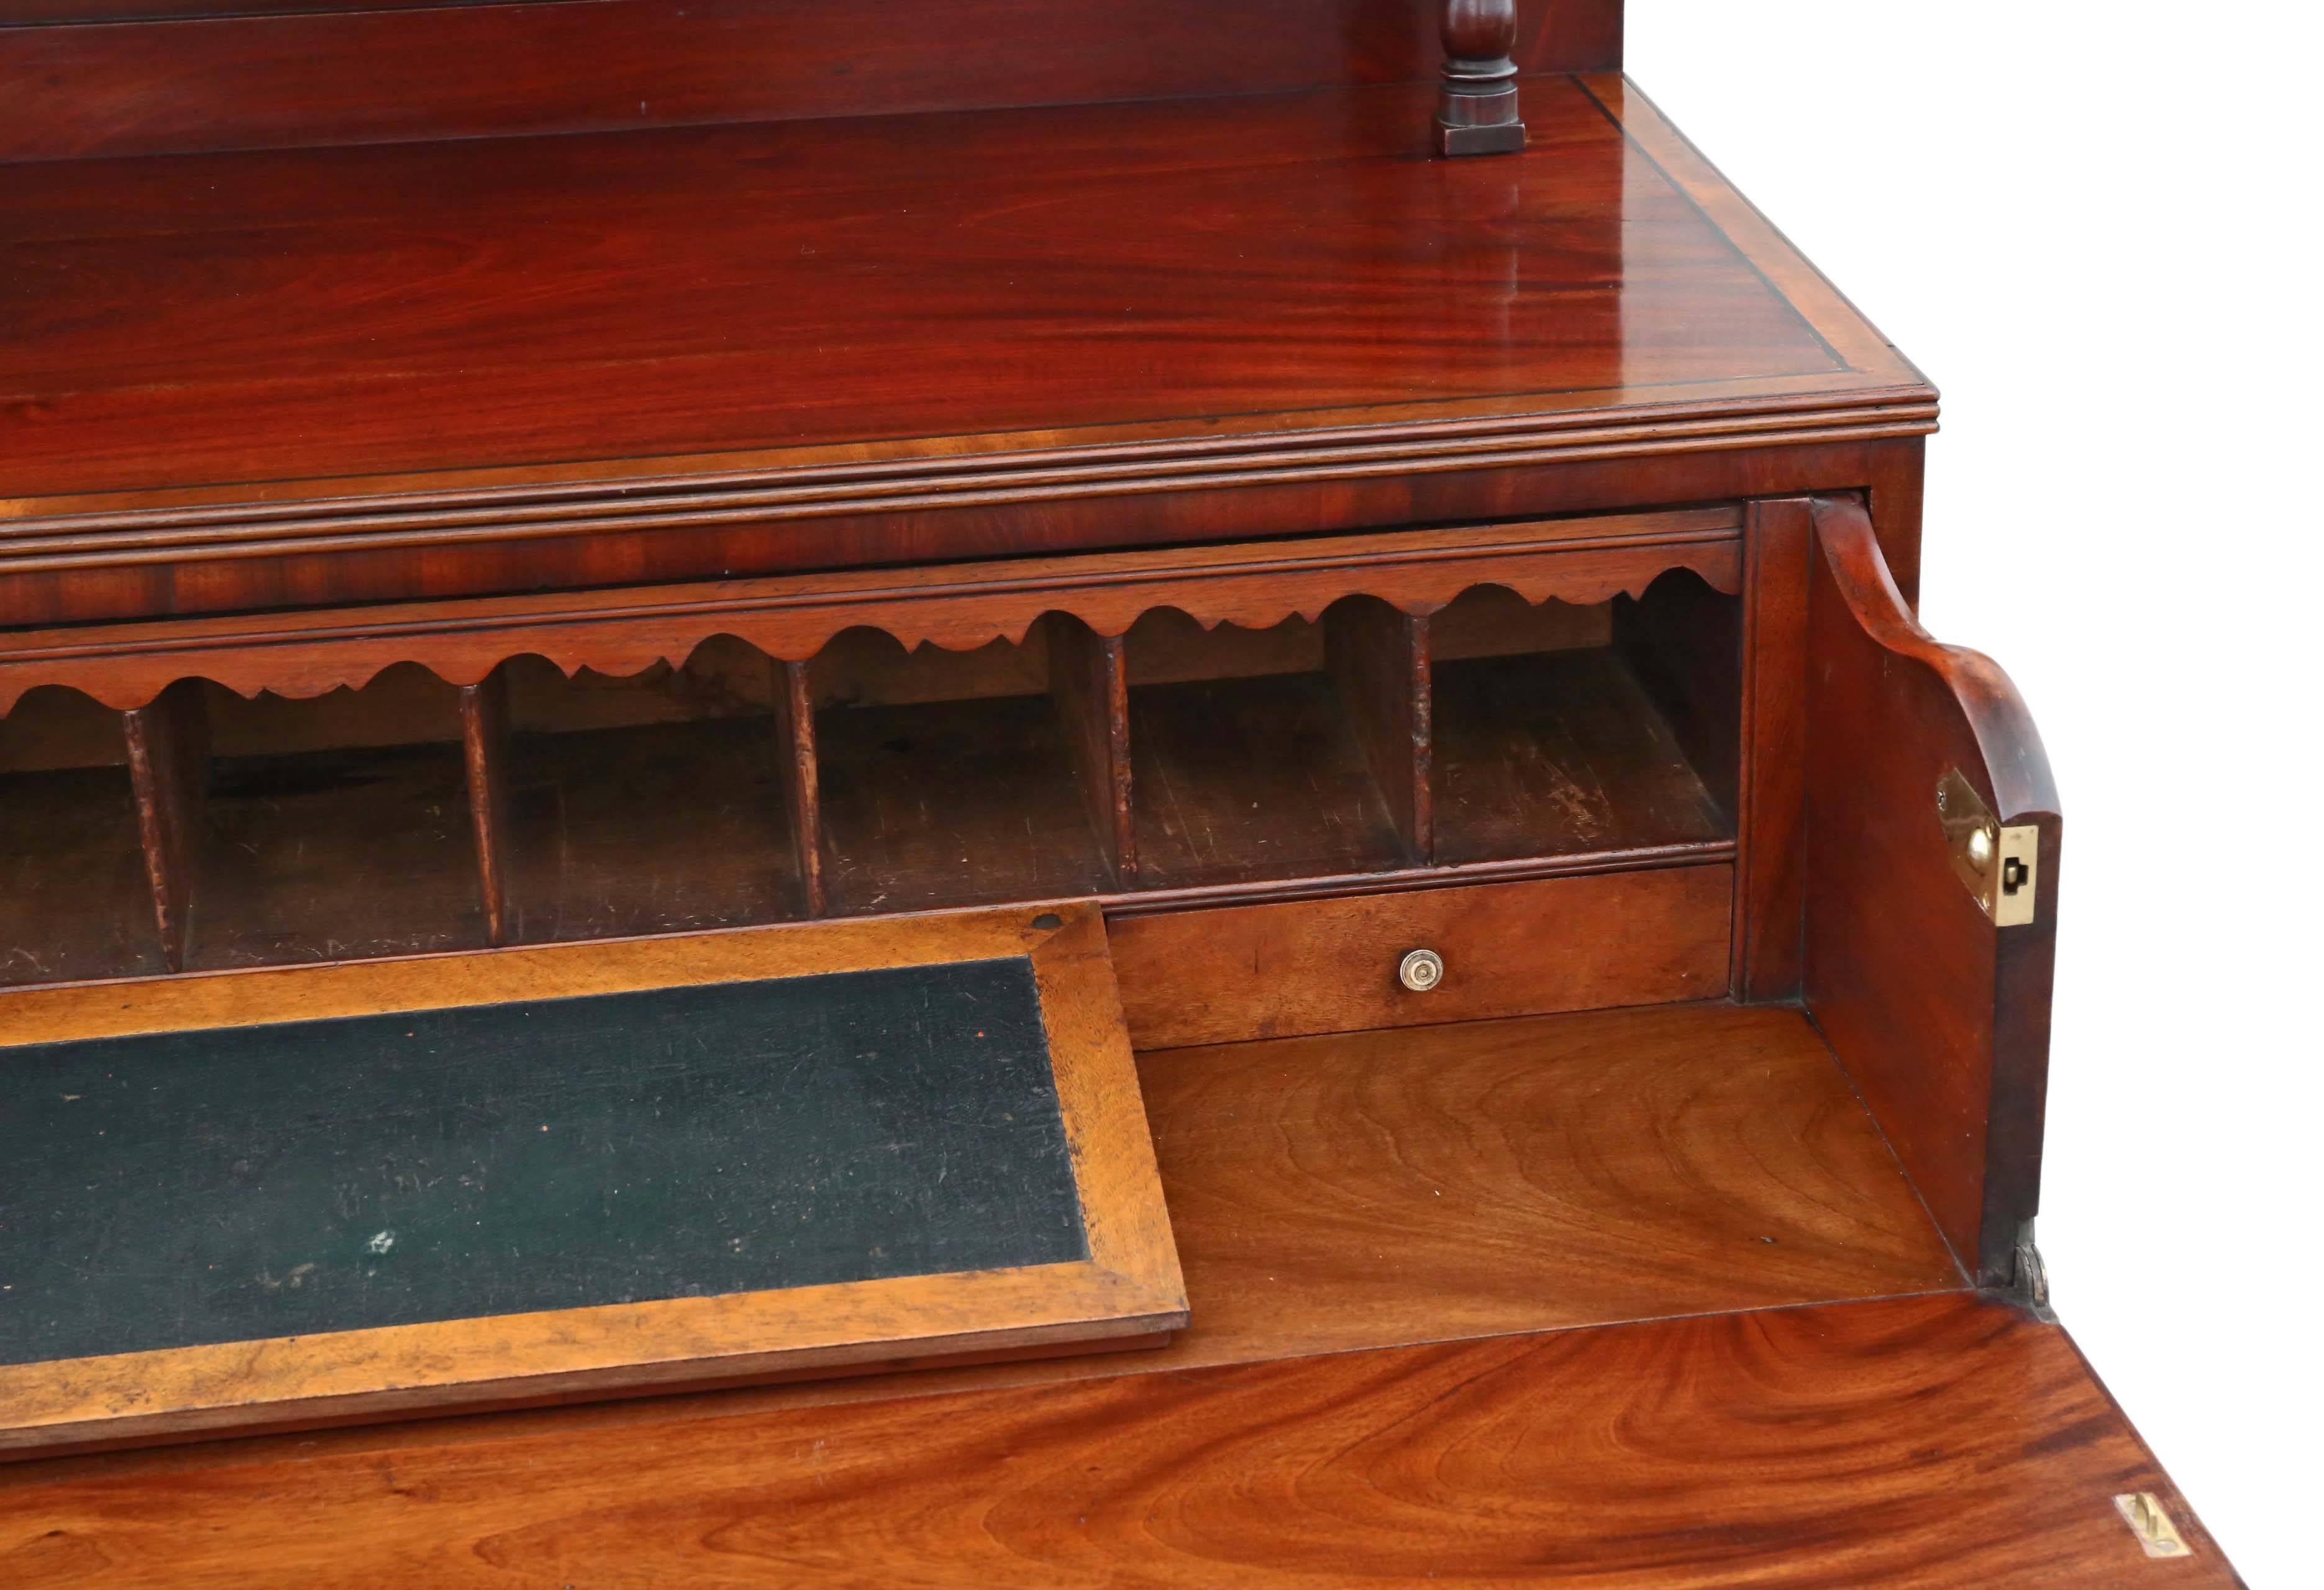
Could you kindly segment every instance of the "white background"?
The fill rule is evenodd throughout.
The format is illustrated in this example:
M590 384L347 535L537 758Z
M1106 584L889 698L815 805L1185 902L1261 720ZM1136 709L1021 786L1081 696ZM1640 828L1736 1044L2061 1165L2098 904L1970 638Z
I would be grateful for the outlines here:
M1627 58L1632 78L1941 388L1944 430L1930 441L1923 619L1938 636L1996 656L2029 699L2055 767L2066 823L2042 1239L2061 1318L2253 1586L2324 1586L2324 1320L2314 1244L2324 1199L2324 878L2319 741L2324 739L2324 452L2317 434L2324 234L2319 39L2306 5L2254 4L1906 5L1860 0L1629 0Z

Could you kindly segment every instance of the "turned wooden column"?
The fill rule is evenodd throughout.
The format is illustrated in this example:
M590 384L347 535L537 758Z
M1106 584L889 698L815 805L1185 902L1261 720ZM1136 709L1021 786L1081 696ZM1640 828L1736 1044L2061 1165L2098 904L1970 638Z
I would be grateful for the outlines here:
M1515 152L1526 147L1526 131L1519 115L1516 65L1511 58L1516 34L1515 0L1444 0L1442 36L1445 55L1435 124L1438 154L1452 156Z

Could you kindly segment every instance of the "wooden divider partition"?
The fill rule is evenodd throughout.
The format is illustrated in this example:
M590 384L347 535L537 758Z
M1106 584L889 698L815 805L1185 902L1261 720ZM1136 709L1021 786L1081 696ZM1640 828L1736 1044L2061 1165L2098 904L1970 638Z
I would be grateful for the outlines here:
M1381 872L1454 882L1733 856L1733 829L1655 848L1543 839L1540 854L1438 866L1433 616L1477 586L1500 585L1536 605L1553 597L1577 605L1641 594L1665 572L1692 570L1691 604L1742 590L1741 511L1714 509L1453 529L653 588L576 598L548 596L74 629L10 636L0 652L0 712L37 685L69 685L120 711L155 925L169 970L183 970L200 864L195 841L211 752L203 679L241 694L309 696L367 683L392 665L418 662L456 688L459 739L486 942L507 945L521 937L512 814L510 658L539 653L563 671L630 675L659 662L680 667L712 636L734 636L760 653L791 855L791 913L804 918L880 910L878 902L835 898L811 663L843 630L876 628L908 648L926 642L956 652L1035 637L1047 651L1047 685L1103 868L1098 893L1128 907L1376 888ZM1302 878L1256 862L1226 879L1176 887L1141 865L1128 630L1156 608L1176 608L1203 626L1262 630L1295 618L1320 627L1324 675L1394 828L1394 850L1344 878ZM1694 716L1680 690L1664 698L1681 740ZM967 792L910 791L914 798L944 800Z
M173 685L149 704L123 713L128 765L163 957L170 971L183 970L194 878L193 828L206 786L208 758L208 726L198 681L185 680Z

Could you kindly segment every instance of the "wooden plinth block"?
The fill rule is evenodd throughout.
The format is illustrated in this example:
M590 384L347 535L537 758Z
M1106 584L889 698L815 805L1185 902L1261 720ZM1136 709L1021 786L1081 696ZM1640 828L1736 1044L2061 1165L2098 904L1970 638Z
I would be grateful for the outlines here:
M1446 157L1517 152L1526 147L1526 133L1520 115L1516 78L1519 70L1512 56L1517 29L1514 0L1445 0L1442 32L1445 54L1435 122L1436 152Z

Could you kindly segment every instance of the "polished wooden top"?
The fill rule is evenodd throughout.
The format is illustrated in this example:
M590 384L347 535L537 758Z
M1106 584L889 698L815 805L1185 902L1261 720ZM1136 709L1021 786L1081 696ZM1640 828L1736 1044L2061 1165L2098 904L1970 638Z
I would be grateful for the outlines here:
M2062 1331L1970 1294L1941 1293L976 1391L590 1428L574 1409L522 1432L415 1427L387 1450L281 1446L103 1457L0 1479L0 1558L22 1584L57 1587L424 1585L448 1590L543 1590L590 1585L1065 1589L1312 1590L1315 1585L1563 1587L1566 1590L2233 1590L2243 1583ZM2150 1493L2186 1539L2187 1556L2146 1558L2113 1498Z
M240 1585L1143 1586L1564 1585L1599 1590L2229 1586L2235 1575L2061 1330L1972 1292L1818 1033L1800 1011L1703 1003L1151 1052L1138 1069L1193 1309L1190 1328L1160 1351L972 1366L0 1465L0 1581L53 1586ZM2154 1492L2193 1549L2180 1559L2146 1558L2112 1498Z
M530 519L654 524L786 492L834 508L1152 490L1179 479L1260 481L1361 471L1927 431L1934 392L1619 77L1536 78L1526 88L1529 152L1490 161L1428 159L1425 84L1193 101L14 166L0 225L0 316L11 328L0 401L0 569L91 536L269 535L320 515L339 528L385 492L414 514L523 503Z

